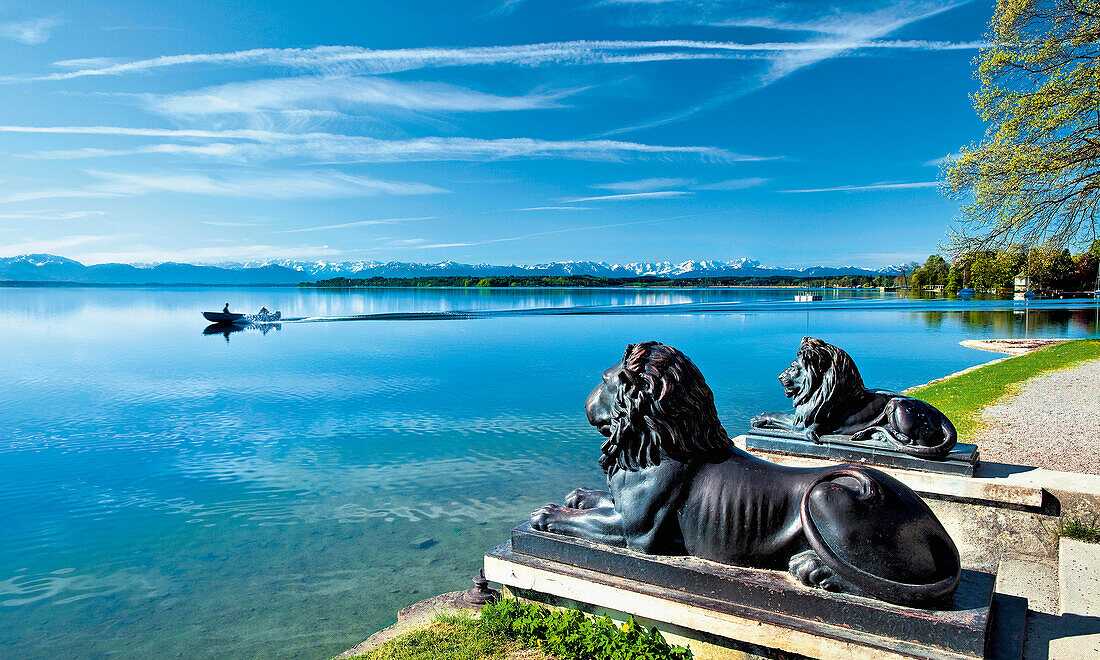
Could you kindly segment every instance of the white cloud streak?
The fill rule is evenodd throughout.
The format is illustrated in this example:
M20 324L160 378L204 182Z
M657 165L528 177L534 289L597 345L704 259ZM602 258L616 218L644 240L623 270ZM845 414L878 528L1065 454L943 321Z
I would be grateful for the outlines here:
M697 190L720 191L738 190L760 186L768 182L770 179L759 177L747 177L745 178L731 179L712 183L693 186Z
M298 233L350 228L355 227L398 224L417 221L436 219L438 216L424 216L422 217L415 217L393 218L367 220L311 227L287 230L284 230L276 233Z
M228 67L276 67L301 71L345 75L358 73L381 74L428 68L499 65L519 66L613 64L633 62L640 58L656 61L683 59L742 59L747 56L773 60L780 53L814 53L826 56L854 48L889 50L950 50L979 48L981 43L914 40L877 41L873 38L926 15L900 22L894 21L874 29L866 29L841 37L809 42L749 42L692 40L614 41L567 41L523 45L459 48L422 48L378 50L352 46L322 46L311 48L268 48L229 52L172 55L34 76L4 78L9 82L64 80L83 77L124 75L168 68L202 65Z
M157 173L113 172L90 170L86 172L102 181L79 188L67 189L49 189L0 195L0 203L14 203L41 199L93 197L131 197L159 193L191 194L208 196L289 200L293 199L344 198L378 195L415 195L449 192L443 189L420 183L386 181L332 171L287 172L259 175L247 174L212 175L200 173L161 172Z
M516 236L491 239L471 242L437 243L417 246L421 249L426 249L460 247L467 247L506 242L527 240L565 233L579 232L628 226L659 224L665 222L687 218L698 217L699 214L691 214L687 215L648 220L558 229Z
M21 21L14 21L0 22L0 38L7 38L28 45L36 45L46 42L50 37L52 28L58 24L56 20L44 18Z
M638 180L599 184L590 185L590 188L620 191L637 192L651 191L666 188L673 188L685 186L692 184L692 180L681 178L656 177Z
M74 235L58 239L24 241L19 243L0 245L0 255L14 255L44 253L55 254L68 251L69 249L114 238L113 236L93 235Z
M659 156L690 155L726 162L749 162L772 159L767 157L733 153L721 148L702 146L665 146L613 140L573 140L557 141L528 138L481 139L459 137L392 140L318 132L290 133L249 129L211 130L176 129L153 129L101 126L65 127L0 126L0 133L57 134L80 134L125 137L163 137L217 141L208 145L156 144L124 149L103 149L91 148L36 152L26 156L38 158L71 159L158 153L212 156L246 161L293 157L302 157L318 162L393 162L447 160L466 161L523 158L563 158L593 160L621 159L630 156Z
M76 211L39 210L16 213L0 213L0 219L34 220L45 221L61 221L79 219L87 217L105 215L105 212L88 210Z
M562 202L570 203L577 202L577 203L597 201L624 201L646 199L663 199L680 197L692 195L690 191L681 191L672 190L666 191L643 192L611 195L595 196L566 199Z
M799 193L848 192L855 192L931 188L939 185L936 181L930 182L884 182L865 185L850 185L831 187L808 189L782 190L781 193Z
M231 83L173 94L139 96L147 110L161 115L190 119L206 116L253 114L293 110L319 111L381 109L433 112L478 112L530 110L562 107L557 100L563 95L541 94L512 97L492 95L449 84L394 81L375 77L304 76Z
M761 27L797 32L809 32L821 35L808 40L790 43L758 44L760 59L768 60L768 67L753 80L736 82L720 90L707 100L671 114L641 123L604 132L602 138L683 121L697 114L723 106L745 95L773 84L796 72L824 61L856 52L870 52L890 50L933 51L975 50L989 45L980 41L958 42L927 40L886 40L882 38L904 27L960 6L969 2L929 2L902 0L895 3L862 12L857 9L837 10L812 20L791 21L769 16L732 18L717 23L699 18L696 5L689 6L675 23L699 23L728 26ZM772 11L793 11L795 6L780 3L770 7ZM658 23L668 20L668 14L662 13Z
M135 245L122 249L107 251L102 250L76 253L72 257L86 264L111 263L154 263L175 262L198 263L217 263L272 259L306 259L338 257L347 254L343 251L326 245L312 245L290 246L245 244L233 244L171 250L145 245ZM5 248L0 246L0 253L5 253ZM55 250L42 250L50 252Z
M954 162L957 158L957 154L948 154L941 157L929 160L921 164L924 166L935 167L939 167L945 164Z

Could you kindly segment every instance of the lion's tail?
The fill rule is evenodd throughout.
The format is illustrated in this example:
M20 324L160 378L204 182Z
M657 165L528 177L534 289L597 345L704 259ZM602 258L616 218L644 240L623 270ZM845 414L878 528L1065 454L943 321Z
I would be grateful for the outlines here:
M889 425L885 425L879 429L888 441L900 451L913 456L934 460L946 458L957 442L957 432L953 424L941 412L941 428L943 432L943 439L939 444L927 446L918 444L907 436Z
M851 466L839 466L822 474L809 485L802 498L800 509L801 523L810 547L834 573L870 596L892 603L909 606L917 606L938 600L952 594L958 585L961 576L956 563L955 570L947 570L947 575L941 579L926 584L916 584L901 582L871 573L853 564L838 553L823 536L814 521L809 508L810 494L824 482L832 481L839 477L848 477L859 483L859 490L855 498L873 508L884 498L880 490L884 487L866 468ZM870 525L878 521L867 520ZM928 514L934 516L929 509Z

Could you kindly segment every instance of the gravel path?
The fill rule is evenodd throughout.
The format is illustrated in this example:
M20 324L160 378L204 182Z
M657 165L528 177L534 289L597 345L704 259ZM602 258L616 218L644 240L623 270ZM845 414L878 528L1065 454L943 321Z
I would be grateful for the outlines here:
M1036 466L1057 470L1100 475L1100 360L1094 360L1075 367L1033 377L1022 384L1018 394L1009 396L983 411L983 427L976 440L982 460Z

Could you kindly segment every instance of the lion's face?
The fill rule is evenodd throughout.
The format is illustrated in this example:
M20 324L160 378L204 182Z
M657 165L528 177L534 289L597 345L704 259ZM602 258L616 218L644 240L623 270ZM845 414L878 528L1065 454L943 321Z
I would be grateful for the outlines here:
M793 398L804 390L809 375L801 359L795 359L783 372L779 374L778 378L784 390L785 396L789 398Z
M587 417L591 425L597 428L600 433L606 437L610 437L612 433L612 424L616 411L615 403L619 385L616 381L623 368L622 362L619 361L603 372L601 381L591 392L588 396L585 406Z
M611 475L617 470L635 471L659 464L663 456L682 461L711 457L714 452L729 450L729 439L718 418L712 393L696 366L680 351L656 341L629 345L621 360L603 372L600 383L592 390L586 401L586 413L589 421L607 439L601 447L600 465Z

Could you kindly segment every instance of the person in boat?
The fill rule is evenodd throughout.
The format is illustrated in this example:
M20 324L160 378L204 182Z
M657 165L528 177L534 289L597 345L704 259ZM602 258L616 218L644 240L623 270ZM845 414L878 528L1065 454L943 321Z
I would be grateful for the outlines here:
M223 308L222 313L228 314L231 313L229 309L229 304L225 302L225 306Z

